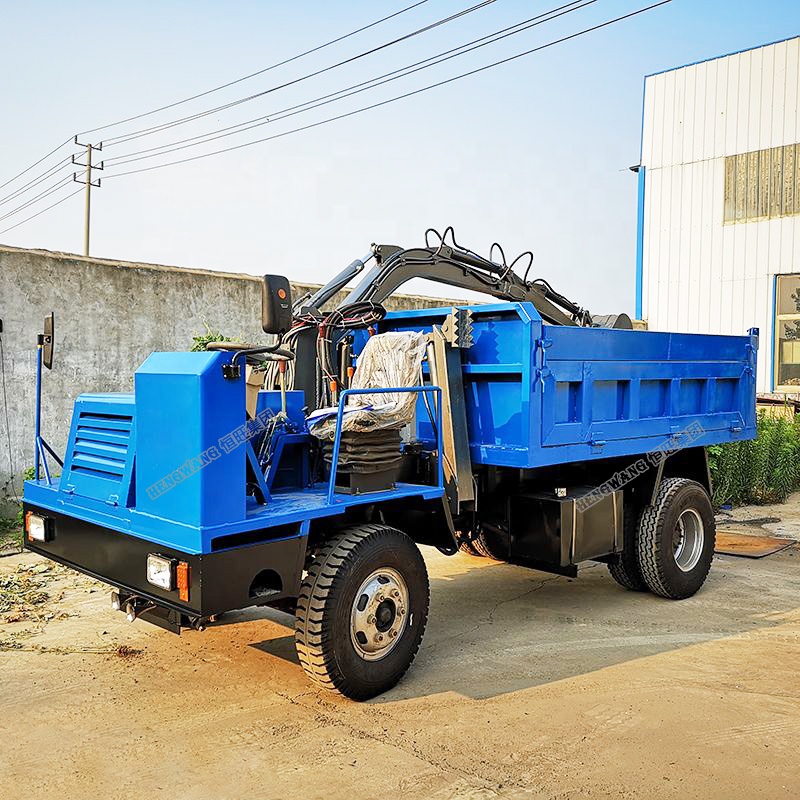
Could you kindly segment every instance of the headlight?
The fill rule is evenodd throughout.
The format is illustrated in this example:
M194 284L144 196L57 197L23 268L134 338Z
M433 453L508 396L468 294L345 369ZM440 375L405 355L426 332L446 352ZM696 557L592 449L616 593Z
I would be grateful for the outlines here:
M153 585L168 591L173 589L174 583L173 577L175 560L153 554L149 554L147 558L147 581Z
M50 520L34 513L28 512L26 516L26 526L28 539L32 541L43 542L47 542L52 538L51 533Z

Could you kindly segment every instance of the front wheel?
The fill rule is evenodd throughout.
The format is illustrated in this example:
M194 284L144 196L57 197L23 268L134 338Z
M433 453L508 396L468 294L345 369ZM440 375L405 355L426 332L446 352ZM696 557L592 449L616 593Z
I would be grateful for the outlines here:
M662 481L653 504L645 507L640 518L637 542L639 567L643 578L649 589L655 594L672 599L683 599L694 595L704 583L711 566L715 544L715 522L710 498L704 487L694 481L681 478L669 478Z
M318 685L357 700L365 700L385 692L397 683L410 666L419 648L426 624L429 604L429 584L425 564L417 547L405 533L388 526L373 524L347 529L331 539L316 553L302 584L296 612L295 640L299 660L310 679Z

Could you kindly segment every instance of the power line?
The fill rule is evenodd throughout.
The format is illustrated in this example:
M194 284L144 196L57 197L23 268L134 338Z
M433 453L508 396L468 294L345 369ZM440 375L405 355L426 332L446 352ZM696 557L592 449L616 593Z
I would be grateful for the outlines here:
M321 74L402 42L464 16L474 11L492 4L497 0L481 0L481 2L399 37L332 65L325 67L307 75L297 78L282 85L261 92L249 98L243 98L223 106L227 108L240 104L258 96L262 96ZM67 159L63 159L48 170L27 183L3 199L0 203L9 202L17 198L62 169ZM192 116L186 119L174 121L170 123L124 136L113 137L110 141L114 141L118 144L167 127L173 127L186 121L215 113L220 108L209 110ZM67 180L63 180L48 188L20 206L0 217L0 221L16 214L63 187ZM85 249L88 255L88 235L89 203L91 180L87 177L87 199ZM14 178L19 177L37 164L42 162L56 151L54 150ZM407 7L406 11L423 3L419 1L416 5ZM89 157L91 159L91 145L87 145ZM39 213L44 213L48 208ZM18 224L23 224L26 220Z
M29 221L41 215L64 202L80 192L84 191L83 188L79 188L47 207L19 222L3 230L0 230L0 235L4 234L9 231L24 224Z
M63 147L71 142L72 138L70 137L37 161L0 185L0 189L3 188L32 169L33 169L45 160L57 152Z
M670 3L673 0L661 0L650 5L595 25L536 47L478 68L391 98L313 123L259 139L207 153L110 175L108 179L149 171L193 161L237 150L311 129L365 112L430 90L482 72L542 50L617 23Z
M163 155L242 133L248 130L291 117L349 97L443 63L565 15L594 4L598 0L574 0L563 5L427 58L368 80L284 109L211 132L110 158L105 162L107 166L118 166Z
M0 205L7 203L39 184L56 173L64 169L67 165L71 163L71 157L67 156L44 173L41 174L10 194L3 198L0 198Z
M531 54L579 37L669 4L673 0L660 0L660 1L578 31L508 57L403 94L344 113L281 133L211 152L150 166L113 174L109 178L124 176L189 162L240 149L314 128L398 101L485 71ZM78 189L56 202L10 227L0 231L1 235L45 213L69 199L82 190Z
M0 206L5 204L25 193L37 185L42 183L48 178L61 171L66 167L75 165L83 167L87 166L76 161L74 155L64 159L53 167L13 193L4 198L0 199ZM23 204L0 216L0 221L12 216L37 202L77 178L74 173L68 177L62 178ZM104 169L102 164L93 166L93 168Z
M420 0L412 4L384 17L308 50L232 81L153 110L80 132L77 136L81 136L146 117L179 106L250 79L257 76L305 57L349 38L409 11L429 1L427 0Z
M58 182L26 202L22 205L1 216L0 217L0 221L4 220L16 214L56 191L67 184L72 182L73 178L71 175L69 178L61 179Z
M340 42L390 20L427 3L430 0L418 0L412 4L379 19L310 49L224 84L189 97L149 111L81 132L78 136L102 130L149 116L189 102L219 91L300 59ZM29 166L0 185L1 190L42 163L72 141L70 137ZM37 182L29 182L9 196L0 200L0 204L17 196ZM51 174L53 169L70 160L68 157L57 164L45 175L40 177L44 179Z
M103 140L105 146L115 146L134 139L174 127L229 109L315 77L383 50L456 20L471 13L494 3L497 0L482 0L481 2L389 41L343 60L262 91L198 113L169 122Z

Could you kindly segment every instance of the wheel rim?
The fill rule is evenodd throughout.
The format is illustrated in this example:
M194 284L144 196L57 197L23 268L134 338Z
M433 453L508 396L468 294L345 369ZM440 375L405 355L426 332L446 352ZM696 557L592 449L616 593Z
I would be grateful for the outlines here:
M373 572L365 579L355 596L351 612L351 641L358 655L367 661L374 661L386 657L397 645L407 624L409 603L407 585L401 574L392 568L383 568Z
M698 563L702 554L704 542L704 527L702 518L696 509L686 509L679 516L673 536L673 551L676 564L683 572L690 572Z

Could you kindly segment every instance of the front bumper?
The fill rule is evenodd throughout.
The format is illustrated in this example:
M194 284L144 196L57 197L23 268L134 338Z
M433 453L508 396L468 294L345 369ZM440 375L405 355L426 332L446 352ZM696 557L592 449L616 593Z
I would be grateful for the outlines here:
M204 619L224 612L256 605L267 605L283 599L297 596L306 552L307 536L299 535L242 546L207 554L190 554L56 512L25 503L23 509L51 520L49 541L44 542L25 540L27 549L116 587L123 602L133 599L143 611L138 616L168 629L179 631L181 627L197 627ZM189 567L189 590L187 602L180 601L177 589L166 590L148 583L146 575L147 555L152 553L188 563Z

